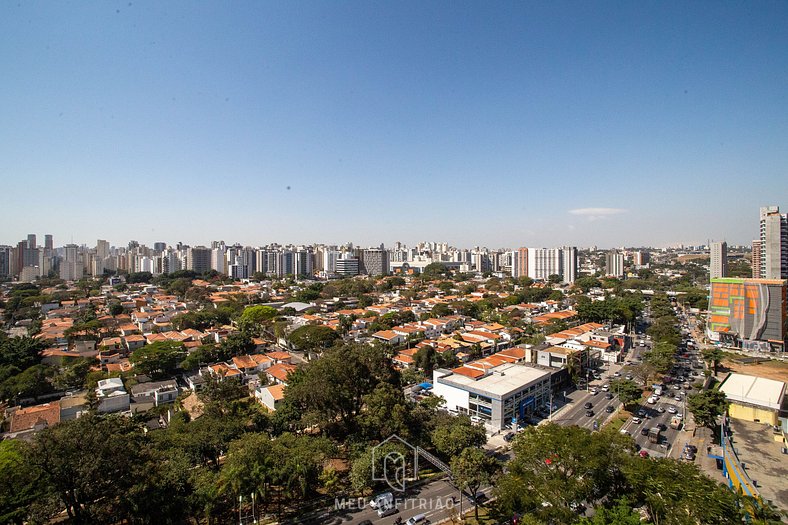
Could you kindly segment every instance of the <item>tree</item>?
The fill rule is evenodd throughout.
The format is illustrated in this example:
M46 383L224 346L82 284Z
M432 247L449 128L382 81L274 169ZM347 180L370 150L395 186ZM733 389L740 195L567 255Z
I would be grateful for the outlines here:
M721 363L725 356L724 352L720 349L716 347L710 347L702 350L702 357L706 362L711 364L715 376L718 372L718 367L720 363Z
M50 392L52 389L49 379L54 375L55 371L53 368L43 365L34 365L0 383L0 399L9 400L13 399L18 401L19 399L29 397L35 397Z
M239 319L238 324L242 330L248 330L258 334L262 327L261 325L266 324L279 314L276 309L270 306L260 305L256 305L254 306L250 306L244 309Z
M144 471L156 465L149 464L147 454L149 450L145 445L143 433L130 419L119 416L102 418L92 415L86 415L74 420L62 422L39 433L34 440L30 456L31 464L42 472L44 485L60 499L73 523L80 524L90 522L113 522L117 520L116 508L119 498L123 507L128 508L127 494L135 484L143 482Z
M28 460L29 444L20 440L5 440L0 442L0 523L12 523L20 525L26 521L30 513L29 506L43 497L44 487L38 482L41 474Z
M422 273L422 277L428 280L432 280L438 278L445 277L451 274L447 266L439 262L434 262L427 265L424 269Z
M298 349L307 352L321 352L332 345L339 338L339 334L333 329L324 325L306 325L293 330L288 337L289 342Z
M133 352L130 357L130 361L138 372L157 377L171 377L175 372L179 364L186 355L186 350L182 343L171 341L158 341L138 349Z
M717 390L705 390L689 396L687 406L692 413L695 421L699 425L704 426L712 429L716 427L717 418L726 412L728 403L724 392Z
M635 383L634 381L625 379L615 379L610 382L610 389L617 394L622 404L628 409L630 409L639 402L642 396L642 388Z
M409 409L401 387L382 382L377 384L372 392L364 396L364 410L359 417L359 423L364 430L364 434L371 440L382 440L394 434L408 439Z
M231 334L221 342L220 347L219 354L222 359L229 359L232 357L247 354L253 351L256 346L250 333L245 331L237 333Z
M431 440L438 453L443 457L448 459L460 455L463 450L467 448L480 447L486 442L486 433L483 426L473 424L468 416L446 416L439 418L436 422L436 427L431 433Z
M585 502L595 502L607 497L615 497L625 486L622 469L633 450L632 439L615 432L594 432L574 426L565 427L550 423L546 425L526 428L513 443L514 458L508 463L508 472L495 483L500 508L509 514L528 511L545 521L559 523L570 523L578 518L572 507Z
M431 376L433 370L437 364L438 359L436 351L432 346L427 345L420 348L414 355L414 364L416 368L423 371L427 376Z
M320 359L309 362L290 375L283 402L285 408L289 406L293 414L297 414L301 425L305 426L314 425L343 436L356 427L356 419L363 407L365 395L372 393L380 382L385 382L399 387L399 378L383 348L373 346L348 344L330 348L325 351Z
M494 458L490 457L480 448L466 448L457 456L452 459L450 464L453 477L455 483L461 491L466 489L472 495L474 502L475 517L478 523L479 518L478 509L478 503L476 499L477 494L480 487L491 482L491 479L498 467L498 465Z
M615 501L615 505L609 507L599 506L595 507L595 513L593 518L582 517L578 525L642 525L641 516L631 505L625 497Z
M741 524L742 520L736 505L734 493L725 486L704 475L694 463L679 462L671 459L629 457L622 465L626 481L626 495L633 507L641 507L646 510L650 522L667 525L702 524L712 523L726 525Z
M66 363L54 377L53 382L54 386L59 390L65 390L78 389L84 387L87 376L95 362L96 361L88 358L78 358Z
M272 453L272 442L270 437L264 434L247 433L230 444L227 456L221 470L221 478L218 485L224 487L235 499L240 495L248 496L255 493L262 499L267 497L270 485L273 480L274 464L279 460Z
M656 343L652 350L644 355L643 362L651 366L658 374L664 374L668 372L673 365L675 360L676 346L668 342L662 341Z
M432 308L431 313L432 316L437 318L447 316L453 314L453 311L449 306L444 303L438 303Z
M121 303L117 302L112 302L109 306L108 310L109 310L110 315L114 317L123 313L124 309L124 308Z

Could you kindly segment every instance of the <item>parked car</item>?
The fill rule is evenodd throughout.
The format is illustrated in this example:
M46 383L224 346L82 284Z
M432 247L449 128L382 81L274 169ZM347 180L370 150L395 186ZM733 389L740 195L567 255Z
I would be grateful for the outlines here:
M503 438L505 442L511 442L514 438L516 433L510 432L506 434L505 434Z
M669 405L667 411L671 414L675 414L677 413L677 409L672 405Z
M607 413L611 413L614 412L614 407L612 405L608 405L605 409Z
M647 427L643 427L640 431L640 434L643 436L648 436L649 434L649 430L651 430Z
M594 411L592 410L587 410L586 412L586 416L589 417L593 417L594 415Z
M637 416L633 416L635 417L632 417L632 422L636 424L642 423L641 422L641 418Z

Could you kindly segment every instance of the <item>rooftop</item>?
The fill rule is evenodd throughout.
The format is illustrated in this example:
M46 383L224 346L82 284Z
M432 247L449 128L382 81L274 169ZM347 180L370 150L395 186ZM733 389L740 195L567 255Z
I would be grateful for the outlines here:
M453 370L452 374L439 378L440 382L452 384L462 387L468 387L487 392L493 395L502 397L531 383L549 377L550 372L518 364L506 364L489 369L492 373L476 379L467 376L457 369ZM465 370L469 367L459 367Z
M742 374L735 373L731 373L726 379L720 387L720 391L724 392L729 400L735 402L742 402L767 407L774 410L779 410L781 406L785 393L786 387L786 383L770 379Z

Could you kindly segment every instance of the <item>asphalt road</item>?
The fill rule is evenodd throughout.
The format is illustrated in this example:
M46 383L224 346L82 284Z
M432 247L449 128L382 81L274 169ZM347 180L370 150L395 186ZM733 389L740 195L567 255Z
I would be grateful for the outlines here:
M323 511L288 523L292 525L298 524L309 525L349 525L358 524L365 520L369 520L374 524L392 525L400 517L404 523L410 517L420 514L426 515L427 519L434 523L457 514L460 507L459 491L447 480L442 479L426 483L404 493L394 493L397 512L387 517L378 517L377 511L368 506L368 499L337 500L332 508ZM466 493L462 499L462 509L466 512L472 508L473 504ZM491 494L492 488L488 488L482 491L487 495Z

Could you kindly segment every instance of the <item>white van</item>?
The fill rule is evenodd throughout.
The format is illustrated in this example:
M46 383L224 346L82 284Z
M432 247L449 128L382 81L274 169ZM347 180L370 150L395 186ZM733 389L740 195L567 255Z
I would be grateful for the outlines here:
M369 505L374 509L382 507L393 506L394 498L392 492L387 492L378 495L371 499Z

